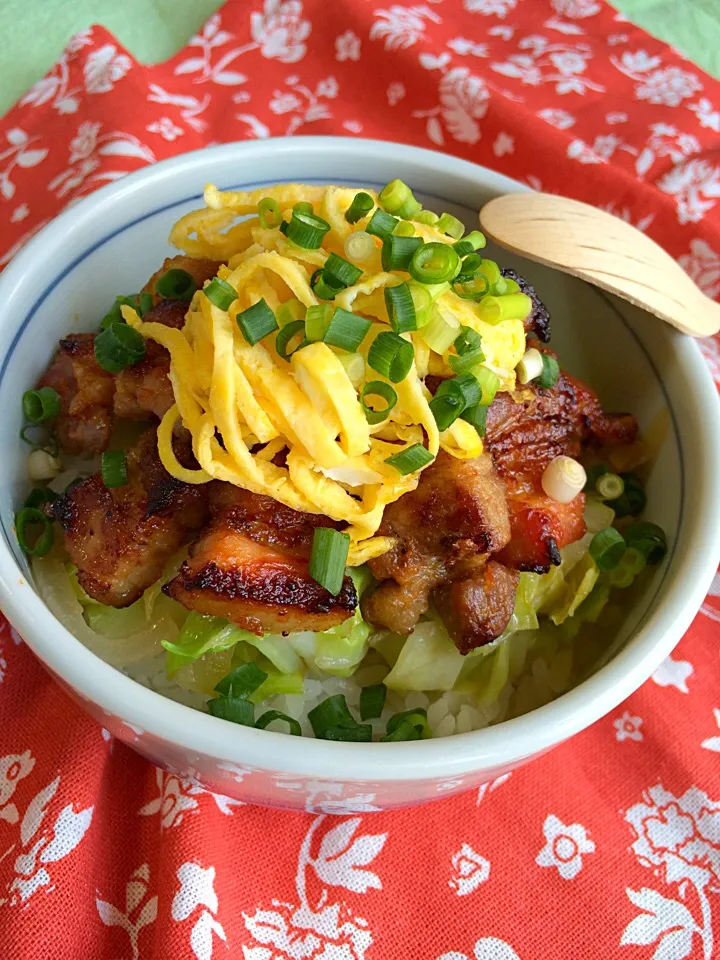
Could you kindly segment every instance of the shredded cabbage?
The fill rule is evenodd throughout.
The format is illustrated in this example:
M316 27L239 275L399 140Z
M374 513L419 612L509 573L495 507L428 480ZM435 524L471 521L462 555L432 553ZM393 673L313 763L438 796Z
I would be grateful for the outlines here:
M396 662L384 682L389 688L402 691L452 690L465 660L459 652L444 626L433 620L419 623L404 642Z

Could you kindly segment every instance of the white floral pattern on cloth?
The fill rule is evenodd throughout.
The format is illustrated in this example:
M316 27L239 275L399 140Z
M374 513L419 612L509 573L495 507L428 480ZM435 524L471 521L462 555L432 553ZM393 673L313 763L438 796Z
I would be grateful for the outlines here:
M578 823L565 825L556 815L551 814L546 818L543 828L546 843L534 860L540 867L555 867L564 880L573 880L581 870L583 865L583 855L595 852L595 843L590 839L584 826Z
M218 810L225 815L232 815L232 808L241 805L240 801L209 791L199 785L195 779L183 778L156 768L155 775L159 795L141 808L138 812L140 816L152 816L159 815L161 830L168 830L179 826L188 815L198 813L200 806L198 796L208 796L213 799Z
M132 953L132 960L139 960L140 955L139 942L140 931L156 921L158 910L158 895L147 897L150 873L148 864L141 864L131 875L126 885L125 894L124 910L101 898L99 892L96 898L96 907L102 923L109 927L116 926L124 930L129 939Z
M448 884L460 898L473 892L483 883L489 879L491 866L489 861L476 852L469 844L463 843L459 850L452 855L451 862L453 873Z
M361 818L346 820L323 833L316 855L312 853L321 826L326 823L326 816L320 815L310 825L299 852L295 885L298 904L290 904L274 900L271 908L259 908L252 914L243 914L245 925L257 946L243 948L245 960L294 960L301 957L305 960L366 960L366 952L374 940L366 922L340 901L331 902L333 889L341 888L363 894L372 889L382 890L382 884L378 874L365 868L381 853L388 834L358 834ZM313 876L322 883L322 891L314 907L309 891Z
M423 37L428 22L441 23L441 17L427 5L420 5L409 7L394 5L387 10L383 9L376 9L374 13L376 19L370 30L370 40L377 40L382 39L386 50L391 51L411 47Z
M475 944L473 950L473 960L521 960L516 951L505 941L494 937L480 938ZM437 960L472 960L464 953L453 951L438 956Z
M702 741L701 746L705 749L715 752L720 753L720 736L716 735ZM715 721L719 730L720 730L720 709L716 708L713 711ZM2 811L0 811L0 816L2 815Z
M629 711L626 711L612 722L615 729L615 737L618 742L622 742L628 740L639 742L643 741L643 733L641 728L643 723L642 717L632 716Z
M677 885L680 899L671 899L650 888L626 891L631 902L644 912L633 919L623 933L621 944L657 945L653 956L680 959L690 955L695 937L700 940L703 957L707 960L713 956L714 941L711 894L717 894L720 877L720 836L717 825L720 814L720 802L713 801L706 793L694 786L677 797L658 783L647 791L642 801L626 811L625 818L635 834L632 850L642 866L649 868L667 885ZM688 888L693 890L696 898L693 913L689 907Z
M689 690L687 682L692 675L694 671L692 664L687 661L673 659L672 657L667 657L660 665L652 675L652 680L658 685L662 687L674 686L678 691L688 694Z
M226 943L227 938L224 928L217 918L219 903L214 887L215 867L203 868L199 863L190 861L182 864L176 872L180 885L173 899L171 909L172 919L177 923L183 923L192 918L193 923L189 936L189 943L196 960L211 960L213 953L214 936Z
M269 108L275 116L290 115L290 120L284 132L287 137L295 134L301 126L321 120L330 119L334 114L326 101L336 99L339 93L339 86L335 77L331 75L319 81L313 91L301 81L299 77L292 75L286 78L287 91L277 89L269 103Z

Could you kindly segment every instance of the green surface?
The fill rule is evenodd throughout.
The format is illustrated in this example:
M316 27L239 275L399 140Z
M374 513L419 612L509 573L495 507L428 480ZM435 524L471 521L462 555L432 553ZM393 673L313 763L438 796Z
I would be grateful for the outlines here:
M221 3L216 0L0 0L0 37L4 38L0 56L0 114L4 113L56 60L69 36L94 23L104 24L143 64L161 62L174 54ZM616 0L615 5L634 22L658 37L670 43L709 72L720 77L720 0Z

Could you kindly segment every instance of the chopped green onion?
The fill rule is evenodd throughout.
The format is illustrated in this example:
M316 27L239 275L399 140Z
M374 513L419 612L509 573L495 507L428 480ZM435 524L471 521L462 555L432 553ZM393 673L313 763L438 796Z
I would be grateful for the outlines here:
M303 320L305 313L305 308L297 298L292 298L279 306L276 313L276 318L281 329L293 321Z
M287 236L288 226L288 221L281 220L278 228L280 232L285 236Z
M457 241L452 245L459 257L464 257L469 254L473 253L477 250L485 247L487 242L485 236L479 231L472 231L461 239Z
M280 207L277 201L269 197L265 197L258 202L257 211L261 226L265 228L270 228L277 227L281 220L281 212Z
M216 277L211 280L209 284L203 288L203 292L210 302L221 310L227 311L233 302L237 299L238 295L234 287L226 281Z
M414 360L414 353L412 344L395 332L383 331L373 341L368 352L368 365L373 369L394 383L400 382L408 375Z
M415 227L410 221L401 220L393 231L393 235L406 238L415 236Z
M608 527L595 534L589 548L590 555L599 569L604 572L612 570L621 562L626 550L626 542L622 535L613 527Z
M345 218L348 223L353 224L367 215L374 206L374 202L371 196L365 192L358 192L355 196L345 214Z
M263 298L250 307L236 315L236 321L246 341L252 346L274 331L278 330L279 326L275 314Z
M126 305L135 310L141 318L152 309L154 301L153 295L148 292L126 296L122 295L116 297L112 307L103 319L101 323L100 329L104 330L113 323L123 323L125 322L121 312L121 306Z
M508 283L506 279L501 277L501 279L492 285L491 293L495 296L500 296L504 295L509 292L508 289Z
M426 225L433 226L438 223L439 219L440 219L438 215L432 211L428 210L422 210L411 219Z
M633 547L628 547L622 560L622 566L636 576L644 569L647 563L645 556L641 551Z
M339 694L327 698L321 702L308 713L308 719L317 738L324 739L328 730L335 729L339 727L351 728L358 724L350 712L344 695Z
M388 721L386 729L387 734L393 734L401 724L406 722L417 728L421 735L428 738L432 736L431 730L427 718L427 711L423 708L414 708L393 715Z
M293 213L297 213L301 214L314 216L314 209L312 203L308 201L299 201L293 205Z
M446 234L457 240L461 238L464 232L464 225L461 220L446 212L441 214L437 224L438 231Z
M436 390L435 397L451 396L456 398L463 409L480 403L482 394L481 386L475 376L471 374L467 374L444 380Z
M395 179L388 183L379 194L379 202L388 213L394 214L404 219L411 219L422 210L422 206L414 197L411 188L401 180Z
M379 208L377 208L370 219L366 228L366 232L371 235L377 236L383 239L387 236L391 235L398 222L397 218L392 216Z
M45 386L38 389L29 390L24 393L22 399L22 408L24 416L34 424L38 424L58 416L60 412L60 396L54 388Z
M189 301L198 288L196 281L186 270L174 268L169 270L161 277L157 281L155 285L155 291L162 299L185 301Z
M500 381L498 376L494 372L483 366L477 366L471 372L481 387L481 398L479 402L483 405L487 406L492 403L500 385Z
M637 516L645 509L647 498L640 480L634 473L621 473L620 477L624 483L624 492L613 502L612 507L618 518L629 516Z
M270 710L261 715L255 723L256 728L261 729L265 729L272 723L281 721L288 725L288 734L295 736L302 736L302 731L300 723L294 718L278 710Z
M381 738L379 742L405 742L419 740L423 738L419 727L406 720L404 720L395 727L392 732Z
M420 237L399 236L395 234L391 234L383 238L381 257L382 269L387 272L396 270L407 271L416 251L424 245Z
M479 258L480 262L475 272L481 272L488 280L491 286L495 284L503 277L499 266L495 261L484 258ZM464 264L468 262L471 258L465 258Z
M350 540L349 534L327 527L317 527L314 531L312 549L309 567L310 576L333 596L337 596L342 589Z
M468 326L463 325L460 329L460 333L453 343L458 356L465 356L474 353L481 348L482 338L475 330Z
M318 269L313 273L310 283L311 288L318 298L329 301L334 300L335 296L344 288L344 284L336 284L332 278L327 276L322 269Z
M360 714L362 721L381 717L387 694L387 687L381 683L371 686L365 687L361 690L359 704Z
M522 292L520 285L513 279L509 277L504 278L505 286L505 294L513 293Z
M634 522L625 531L625 538L628 546L638 550L645 558L648 565L657 565L662 561L667 551L666 535L662 528L652 522Z
M377 248L372 236L364 231L355 231L348 236L344 244L344 251L347 257L353 261L365 262L374 254Z
M621 477L613 473L605 472L598 479L595 485L595 488L599 496L604 500L615 500L623 494L625 488L625 484Z
M478 314L481 320L492 325L508 320L525 320L529 315L533 306L531 298L523 293L513 293L501 297L485 296L478 305Z
M243 697L218 697L207 702L208 712L215 717L246 726L254 727L254 706L249 700Z
M101 454L101 474L105 487L110 489L124 486L128 484L128 474L126 457L124 451L107 451Z
M362 354L356 353L349 354L345 353L338 356L338 359L345 370L346 374L355 388L357 389L364 378L365 374L365 360Z
M372 726L369 724L357 724L352 727L336 727L326 730L324 739L332 741L353 742L370 742L372 739Z
M633 582L635 578L635 574L621 563L609 572L609 581L612 586L622 589L629 587Z
M317 342L323 340L328 329L334 308L328 304L321 304L308 307L306 312L305 323L306 337L309 342Z
M356 351L366 336L372 324L369 319L357 315L338 307L333 313L323 339L326 344L351 352Z
M97 361L101 367L111 373L118 373L127 367L135 365L145 357L146 349L144 340L141 334L127 324L114 322L94 338L94 353Z
M338 284L344 287L350 286L356 283L362 275L362 270L347 260L331 252L322 270L325 276L330 278L333 284Z
M429 406L437 425L439 431L447 430L461 414L463 410L463 404L457 397L450 395L436 396L430 401Z
M34 488L29 493L24 503L24 507L34 508L38 508L45 504L54 502L60 497L57 493L49 488Z
M486 431L489 406L478 404L467 408L461 413L461 418L475 427L480 437L485 436Z
M384 287L384 298L390 324L395 333L401 333L417 329L417 325L413 298L407 282L405 282L393 287Z
M584 487L584 492L595 492L597 481L603 475L609 472L607 466L601 463L586 467L587 482Z
M268 676L266 672L259 668L255 662L243 663L219 681L215 687L215 691L225 696L236 698L247 698L264 683Z
M537 382L540 387L545 389L549 389L555 386L559 378L560 372L559 365L556 359L544 353L542 355L542 363L543 367L542 372L537 378ZM523 294L514 294L511 296L526 296Z
M368 383L364 386L360 394L360 402L367 420L371 424L376 424L381 422L387 418L390 412L397 403L397 393L390 385L382 381L375 380ZM366 397L377 397L382 398L385 402L385 407L381 409L374 409L369 406L366 401Z
M460 325L452 313L436 306L431 313L430 321L421 328L420 335L429 348L439 354L443 354L454 342L460 331Z
M304 249L316 249L321 246L324 236L330 229L330 225L323 219L310 212L294 208L292 217L287 227L286 234L288 239Z
M463 258L461 263L460 270L456 277L456 281L465 281L475 277L478 273L482 273L486 278L489 286L490 281L482 270L483 263L485 262L479 254L471 253Z
M430 319L430 312L433 302L432 297L427 287L412 280L408 285L412 299L416 318L416 324L418 329L426 324Z
M487 279L483 274L479 272L465 279L456 278L452 285L454 293L461 298L467 300L478 301L488 294L489 290L489 285Z
M450 245L439 242L431 242L420 245L412 257L407 268L413 279L421 283L434 284L452 281L460 266L460 260L455 250Z
M282 328L278 334L276 340L276 351L281 358L285 360L289 360L293 353L301 347L305 342L305 323L301 320L297 320L289 323ZM298 337L298 343L288 352L288 348L292 340Z
M518 382L522 385L527 384L539 377L543 372L543 355L536 348L532 347L527 349L516 369L516 374Z
M15 523L16 533L19 545L26 554L36 557L41 557L47 554L53 546L54 534L52 520L39 509L32 507L25 507L15 516ZM33 545L27 540L26 531L28 526L42 526L42 533L38 536Z
M418 471L434 460L434 456L426 449L422 443L417 443L408 447L402 451L387 458L385 462L394 467L404 476Z

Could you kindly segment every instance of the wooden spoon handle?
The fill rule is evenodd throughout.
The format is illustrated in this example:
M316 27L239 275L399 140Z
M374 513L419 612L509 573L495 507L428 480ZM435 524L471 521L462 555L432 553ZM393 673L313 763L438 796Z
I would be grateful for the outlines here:
M577 201L542 193L518 193L495 198L485 205L479 214L483 230L500 245L521 255L579 277L620 296L660 317L684 332L696 336L708 336L720 331L720 305L706 297L670 255L651 239L628 223L602 210Z

